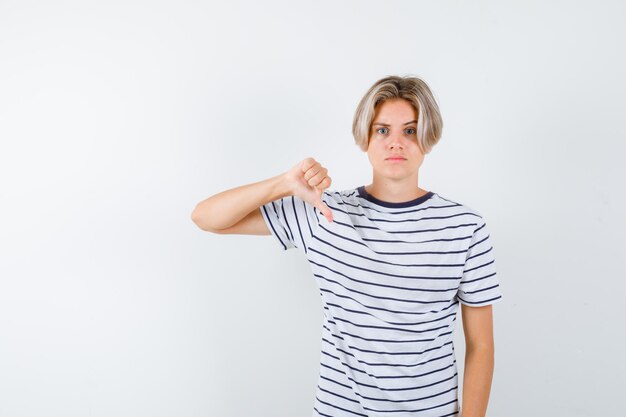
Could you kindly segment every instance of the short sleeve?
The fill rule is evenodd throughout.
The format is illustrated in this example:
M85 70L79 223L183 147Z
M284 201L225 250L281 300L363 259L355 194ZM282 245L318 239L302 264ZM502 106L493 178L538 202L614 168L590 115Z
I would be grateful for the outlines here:
M287 250L293 248L297 248L306 254L309 246L316 232L320 225L320 221L325 221L323 214L314 206L293 195L291 195L270 202L264 205L260 206L260 210L267 225L274 239L282 250ZM328 195L325 191L322 196L322 200L327 204Z
M457 297L461 303L470 306L478 307L496 303L502 299L502 295L497 275L494 251L488 229L484 219L481 218L473 234L466 256L465 264L460 284L458 290Z

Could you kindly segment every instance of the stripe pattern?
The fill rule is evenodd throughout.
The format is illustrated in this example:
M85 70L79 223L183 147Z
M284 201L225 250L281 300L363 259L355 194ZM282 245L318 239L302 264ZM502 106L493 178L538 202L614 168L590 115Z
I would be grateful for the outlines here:
M324 191L321 199L333 212L333 222L329 223L318 209L295 196L288 196L260 206L265 222L282 250L296 248L306 255L319 288L324 312L319 376L312 416L425 417L459 416L457 363L454 352L453 335L459 303L471 306L483 306L500 302L502 295L496 273L494 251L487 226L482 216L475 210L431 192L409 202L393 203L377 199L361 187L340 191Z

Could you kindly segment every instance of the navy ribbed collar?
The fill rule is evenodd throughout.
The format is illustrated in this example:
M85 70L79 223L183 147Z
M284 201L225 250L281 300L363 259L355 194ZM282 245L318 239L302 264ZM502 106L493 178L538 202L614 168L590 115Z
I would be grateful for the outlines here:
M357 187L359 195L363 198L371 202L381 206L392 208L397 208L410 207L418 205L424 202L433 196L435 192L429 191L422 196L412 200L404 202L389 202L378 199L373 196L366 191L364 185Z

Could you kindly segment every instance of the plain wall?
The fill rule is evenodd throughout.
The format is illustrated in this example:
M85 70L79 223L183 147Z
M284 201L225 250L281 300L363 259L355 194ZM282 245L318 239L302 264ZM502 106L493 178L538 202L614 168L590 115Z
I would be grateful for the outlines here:
M624 271L624 146L626 5L618 1L476 1L359 1L263 2L135 1L113 2L1 1L0 10L0 417L144 416L310 416L319 366L322 311L319 293L305 258L296 250L282 252L270 236L216 235L201 231L189 218L196 203L220 191L275 176L310 155L328 168L336 191L371 183L372 171L366 155L355 146L350 128L357 103L373 82L390 74L421 76L435 92L444 120L443 137L422 165L419 186L478 209L490 226L504 299L494 308L496 359L488 416L603 416L623 413L625 331L621 320L626 278ZM455 339L462 383L463 337L460 319Z

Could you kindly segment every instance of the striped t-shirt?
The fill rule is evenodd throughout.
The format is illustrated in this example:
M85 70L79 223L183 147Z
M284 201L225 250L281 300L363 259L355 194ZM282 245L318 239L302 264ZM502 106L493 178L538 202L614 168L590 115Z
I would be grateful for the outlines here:
M453 332L460 303L472 306L484 306L501 300L502 296L496 275L494 252L484 218L475 210L431 192L408 202L392 203L377 199L361 187L340 191L323 191L322 200L332 211L334 221L330 224L318 209L295 196L284 197L261 206L262 215L273 236L283 250L296 247L305 254L319 288L324 311L320 371L312 416L438 417L459 415L458 376L453 344Z

